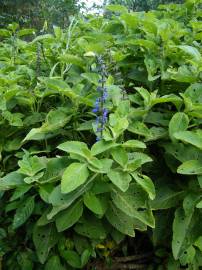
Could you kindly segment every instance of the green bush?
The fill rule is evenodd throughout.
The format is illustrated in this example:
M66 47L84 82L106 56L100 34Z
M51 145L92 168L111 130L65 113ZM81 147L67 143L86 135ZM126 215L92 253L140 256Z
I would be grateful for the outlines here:
M123 6L107 6L112 13L111 18L91 16L84 19L74 19L66 32L55 26L53 34L46 34L34 37L28 42L26 36L33 35L33 29L19 29L17 24L9 25L7 29L1 29L0 58L0 151L1 155L0 172L0 244L1 268L11 270L30 269L84 269L89 261L103 256L109 259L122 244L126 236L145 235L150 239L155 254L153 263L147 269L159 269L179 270L181 266L186 269L197 270L202 266L202 227L200 223L202 216L201 190L202 186L202 97L201 0L187 0L185 4L162 6L159 10L146 13L130 12ZM144 241L140 249L145 250Z

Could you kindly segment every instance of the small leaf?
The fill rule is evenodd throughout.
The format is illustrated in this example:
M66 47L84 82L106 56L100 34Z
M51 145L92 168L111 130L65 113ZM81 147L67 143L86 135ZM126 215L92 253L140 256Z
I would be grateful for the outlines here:
M89 158L91 155L89 150L88 149L87 145L85 143L78 141L67 141L67 142L60 144L57 148L68 153L71 153L76 154L85 158Z
M154 199L156 194L155 193L155 189L154 185L152 181L148 176L144 175L139 175L136 173L131 173L131 174L135 180L148 194L151 200L153 200Z
M121 171L113 169L107 174L107 175L110 180L111 180L114 185L118 187L118 188L124 192L129 188L129 185L132 179L130 175L126 172Z
M88 172L87 164L77 163L72 163L64 172L63 177L62 175L61 189L62 193L68 193L75 190L78 187L84 183L87 179L89 175L89 170Z
M123 147L128 148L140 148L145 149L146 147L145 143L137 140L129 140L122 144Z
M36 157L38 156L28 156L30 155L26 153L23 157L23 159L22 160L18 162L18 164L20 168L18 171L21 173L31 177L33 176L45 168L46 168L46 166L44 158Z
M94 156L104 152L108 150L117 146L119 145L113 142L105 142L104 140L100 140L102 141L97 142L92 146L91 151L92 155L94 155Z
M91 171L99 173L105 173L105 174L109 172L112 166L113 162L113 160L111 159L107 159L107 158L105 159L100 159L99 162L102 166L100 167L102 168L97 168L92 165L94 164L88 164L88 167Z

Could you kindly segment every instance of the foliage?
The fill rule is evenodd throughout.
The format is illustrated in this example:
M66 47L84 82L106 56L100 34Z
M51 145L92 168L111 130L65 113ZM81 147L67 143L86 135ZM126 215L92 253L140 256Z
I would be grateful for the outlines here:
M182 0L143 0L145 1L139 0L112 0L107 2L109 3L107 4L118 4L123 5L130 9L134 11L147 11L151 9L156 9L160 4L164 4L175 3L177 4L185 2Z
M57 25L64 28L69 24L69 17L78 13L79 9L78 1L74 0L34 0L36 1L28 0L0 0L0 17L1 19L0 26L8 25L8 23L12 23L14 21L24 26L31 27L36 27L37 29L41 29L45 20L51 30L53 25Z
M201 208L202 168L202 135L201 126L202 112L201 9L199 0L187 0L185 4L161 6L159 10L146 13L130 12L123 6L107 6L113 14L110 18L92 16L72 21L69 28L63 31L58 27L54 27L54 33L35 36L29 42L25 37L33 33L33 29L19 29L17 24L10 24L7 29L0 29L1 41L0 46L0 135L0 177L0 252L3 269L15 270L26 269L84 269L89 260L103 255L109 257L113 252L113 246L120 246L125 236L134 237L139 232L150 237L156 257L149 269L160 269L179 270L181 266L187 269L196 270L202 266L202 230L200 223L202 216ZM95 108L96 99L100 97L100 85L104 102L99 108L100 118L106 108L108 113L98 142ZM112 243L109 253L101 252Z

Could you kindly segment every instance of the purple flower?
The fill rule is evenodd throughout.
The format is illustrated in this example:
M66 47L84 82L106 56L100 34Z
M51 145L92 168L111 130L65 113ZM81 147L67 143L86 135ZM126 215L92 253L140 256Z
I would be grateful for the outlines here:
M108 111L106 107L105 108L105 103L107 100L108 96L107 87L105 86L107 74L106 67L104 61L101 56L98 56L97 58L99 66L99 70L101 74L101 79L99 79L98 83L100 84L97 88L98 93L99 91L100 96L101 97L97 98L93 109L92 111L97 114L96 121L96 125L97 141L101 140L102 138L103 131L107 122L108 118Z

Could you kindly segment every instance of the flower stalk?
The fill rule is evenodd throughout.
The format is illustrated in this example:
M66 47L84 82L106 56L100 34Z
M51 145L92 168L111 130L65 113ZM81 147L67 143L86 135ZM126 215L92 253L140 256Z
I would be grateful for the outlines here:
M98 141L102 139L103 137L103 133L108 117L108 110L106 107L106 103L108 96L108 94L106 84L107 72L105 63L101 56L97 56L97 60L99 68L99 72L101 76L101 79L99 80L99 84L97 88L98 93L99 91L99 96L96 100L95 105L93 109L93 112L96 113L97 117L96 118L96 132L97 136L96 140Z

